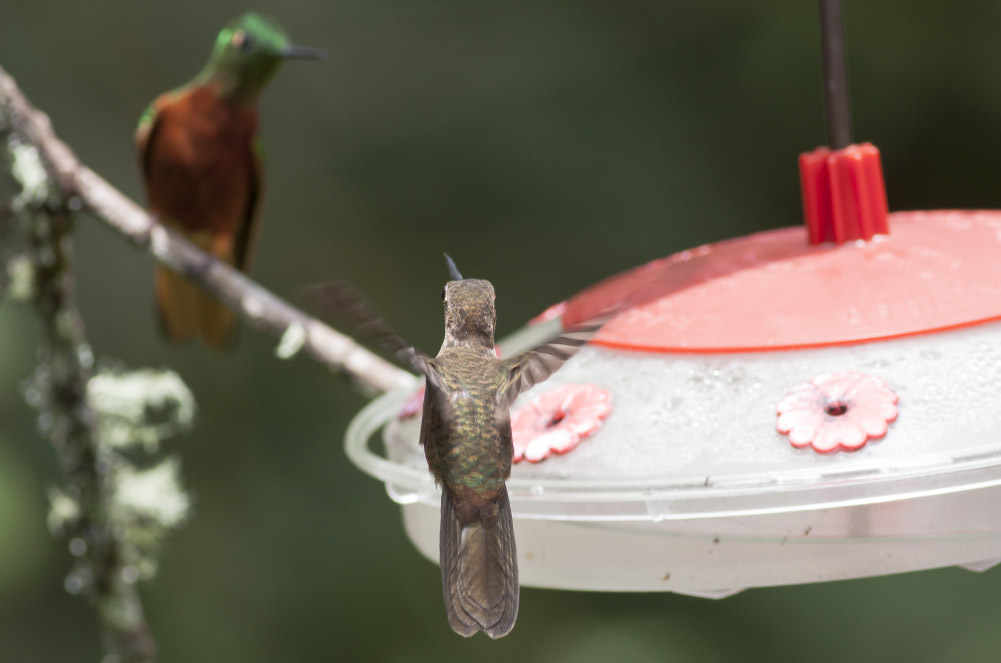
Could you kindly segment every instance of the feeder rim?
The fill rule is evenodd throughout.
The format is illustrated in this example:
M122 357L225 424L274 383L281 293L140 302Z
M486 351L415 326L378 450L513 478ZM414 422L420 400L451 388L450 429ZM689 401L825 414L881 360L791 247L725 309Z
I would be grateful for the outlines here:
M967 448L958 453L934 453L898 459L879 459L842 468L802 468L753 473L689 476L664 479L649 476L624 479L586 480L511 477L506 484L518 517L566 520L655 520L727 517L832 508L933 496L1001 485L1001 444L996 443ZM396 389L372 401L352 420L345 435L345 450L350 460L362 471L384 482L396 501L438 503L438 491L426 469L400 465L370 450L370 438L390 421L418 384L416 378L413 387Z

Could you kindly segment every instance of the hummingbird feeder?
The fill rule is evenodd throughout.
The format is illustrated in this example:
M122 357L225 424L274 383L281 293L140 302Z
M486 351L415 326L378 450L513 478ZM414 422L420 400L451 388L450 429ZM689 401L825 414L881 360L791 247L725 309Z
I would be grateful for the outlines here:
M839 2L821 2L829 145L799 157L805 225L754 234L664 257L598 284L555 306L499 346L504 356L521 351L622 301L638 290L657 294L607 322L595 338L550 379L520 396L512 408L516 462L508 485L514 516L522 584L553 588L629 591L658 590L718 598L749 588L871 576L956 565L979 571L1001 562L1001 421L997 414L1001 381L1001 211L924 211L888 213L878 149L850 141ZM418 443L419 418L400 413L416 386L379 397L359 414L347 431L347 453L360 468L385 482L390 496L402 506L406 533L425 556L438 559L439 498ZM385 455L370 450L369 439L384 428Z

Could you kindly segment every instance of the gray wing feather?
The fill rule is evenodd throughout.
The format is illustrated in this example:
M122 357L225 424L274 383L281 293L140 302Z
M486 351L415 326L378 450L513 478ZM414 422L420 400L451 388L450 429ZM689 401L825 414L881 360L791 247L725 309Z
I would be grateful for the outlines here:
M309 286L300 293L310 309L343 321L350 326L350 333L371 344L393 355L416 371L423 374L440 387L440 383L432 358L405 341L378 313L356 289L342 281L332 281Z
M557 370L570 358L579 351L613 314L608 314L601 317L565 331L545 342L531 349L521 353L505 361L509 371L509 381L505 395L508 403L512 402L520 393L545 380Z

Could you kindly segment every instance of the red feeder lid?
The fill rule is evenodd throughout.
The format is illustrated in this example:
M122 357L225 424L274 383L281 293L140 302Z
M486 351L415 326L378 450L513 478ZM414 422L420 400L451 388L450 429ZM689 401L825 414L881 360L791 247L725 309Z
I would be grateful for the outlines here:
M779 229L701 247L646 264L593 286L572 298L563 316L563 327L572 327L636 293L656 292L657 299L629 310L607 323L591 343L610 347L658 352L745 352L831 346L928 333L1001 319L1001 211L921 211L890 213L892 234L843 245L808 245L805 227Z

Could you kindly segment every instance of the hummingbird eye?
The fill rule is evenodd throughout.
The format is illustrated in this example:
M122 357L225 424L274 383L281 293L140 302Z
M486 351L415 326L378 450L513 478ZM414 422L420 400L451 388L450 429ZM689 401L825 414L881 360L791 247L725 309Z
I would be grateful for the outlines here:
M234 32L230 42L232 46L246 53L252 51L255 45L250 36L243 30L239 30Z

